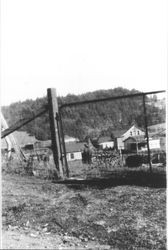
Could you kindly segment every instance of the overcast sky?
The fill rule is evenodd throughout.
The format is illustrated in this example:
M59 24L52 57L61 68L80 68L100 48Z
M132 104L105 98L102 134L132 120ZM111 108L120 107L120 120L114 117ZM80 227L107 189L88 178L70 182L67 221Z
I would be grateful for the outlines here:
M28 99L34 99L46 95L46 89L52 87L56 88L58 95L64 96L69 93L78 94L99 89L109 89L121 86L130 89L134 88L141 91L161 90L166 88L167 64L167 33L167 1L165 0L2 0L1 5L1 38L2 48L1 61L2 65L1 84L1 105L7 105L13 102Z

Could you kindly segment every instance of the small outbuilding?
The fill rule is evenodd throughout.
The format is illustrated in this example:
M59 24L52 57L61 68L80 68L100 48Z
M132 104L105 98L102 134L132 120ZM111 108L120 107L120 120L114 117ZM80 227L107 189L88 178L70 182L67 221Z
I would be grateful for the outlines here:
M76 141L72 142L65 143L66 151L67 162L68 161L82 160L82 151L84 147L84 143L80 142L74 142Z
M99 146L103 149L108 148L113 148L114 146L114 140L109 136L103 136L105 137L100 137L98 141Z

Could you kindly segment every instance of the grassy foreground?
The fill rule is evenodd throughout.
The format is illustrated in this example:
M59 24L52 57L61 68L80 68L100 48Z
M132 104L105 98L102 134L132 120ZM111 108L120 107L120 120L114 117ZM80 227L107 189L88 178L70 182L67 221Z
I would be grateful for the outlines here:
M76 245L75 238L79 240L78 244L79 248L83 246L87 247L91 242L93 247L88 249L94 249L97 244L108 247L107 249L166 249L166 192L165 188L154 188L146 186L130 185L122 185L117 184L113 187L99 188L80 185L74 186L55 184L48 180L40 179L33 176L21 176L17 174L7 174L3 171L3 177L2 192L3 190L2 208L3 230L9 230L11 227L28 234L34 230L39 232L39 234L45 233L53 235L58 235L73 237L68 239L73 239L74 249Z

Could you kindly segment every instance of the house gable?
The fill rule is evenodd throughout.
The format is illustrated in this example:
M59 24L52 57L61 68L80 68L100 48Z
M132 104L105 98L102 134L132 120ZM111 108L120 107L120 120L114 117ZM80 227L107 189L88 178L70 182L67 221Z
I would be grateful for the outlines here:
M84 143L78 142L68 142L66 143L65 144L67 154L68 153L81 152L82 151L84 147Z
M145 132L141 129L139 128L135 125L134 125L122 135L123 140L124 140L129 137L140 136L146 135L145 134Z

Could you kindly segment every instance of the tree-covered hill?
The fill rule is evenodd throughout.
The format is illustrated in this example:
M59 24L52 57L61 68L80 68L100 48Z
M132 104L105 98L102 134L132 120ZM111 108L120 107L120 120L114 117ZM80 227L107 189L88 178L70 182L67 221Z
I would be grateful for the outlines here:
M116 130L128 128L135 121L139 127L144 127L144 121L142 101L142 97L135 98L129 98L112 101L101 102L97 103L81 105L76 107L67 107L62 110L63 125L65 134L83 139L88 135L95 137L102 135L112 135L113 131ZM47 97L43 97L35 100L28 100L21 102L14 103L9 106L2 107L2 111L9 125L13 124L22 118L27 118L47 103ZM113 96L118 96L138 93L138 90L130 90L119 87L114 89L104 90L100 90L79 95L70 94L65 97L58 97L58 102L59 106L65 103L95 99L107 98ZM48 113L46 113L23 127L21 130L25 130L32 135L35 135L37 139L43 140L50 139L50 129ZM148 117L148 126L157 123L164 122L164 118L165 110L161 111L153 105L147 105Z

